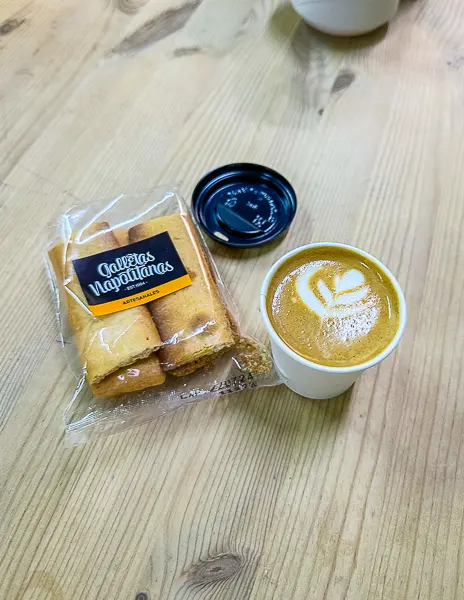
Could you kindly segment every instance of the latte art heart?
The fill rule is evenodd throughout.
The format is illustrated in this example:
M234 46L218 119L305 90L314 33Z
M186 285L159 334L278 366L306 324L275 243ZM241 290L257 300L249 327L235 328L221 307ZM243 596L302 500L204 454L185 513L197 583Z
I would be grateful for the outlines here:
M369 292L369 287L365 283L364 275L356 269L350 269L341 276L337 275L334 278L334 290L332 291L320 276L324 269L320 266L312 265L296 278L296 288L300 298L310 310L317 314L320 319L354 316L366 308L361 302ZM313 283L317 279L317 288L322 299L319 298L313 290Z
M342 367L360 364L373 358L387 346L393 338L399 326L399 301L395 288L382 270L367 258L345 248L326 246L320 246L305 250L292 257L277 270L269 287L267 309L274 329L287 346L308 360L324 365Z

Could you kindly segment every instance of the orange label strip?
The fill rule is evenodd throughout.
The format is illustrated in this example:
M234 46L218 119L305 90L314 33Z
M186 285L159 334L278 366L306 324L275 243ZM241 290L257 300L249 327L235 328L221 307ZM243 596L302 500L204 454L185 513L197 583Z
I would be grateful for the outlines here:
M192 281L188 274L179 278L152 288L143 292L140 292L128 297L98 305L89 305L90 310L94 316L101 316L117 312L145 304L191 285Z

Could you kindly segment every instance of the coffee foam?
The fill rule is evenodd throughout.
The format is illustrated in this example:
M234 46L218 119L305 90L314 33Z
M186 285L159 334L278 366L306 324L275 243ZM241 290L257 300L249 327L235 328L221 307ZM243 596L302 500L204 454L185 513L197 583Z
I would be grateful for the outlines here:
M324 246L305 250L285 262L277 271L270 283L267 301L268 314L277 333L289 347L308 360L328 366L344 367L357 365L372 359L384 350L393 339L399 327L399 301L395 288L385 273L371 261L351 250L337 247Z

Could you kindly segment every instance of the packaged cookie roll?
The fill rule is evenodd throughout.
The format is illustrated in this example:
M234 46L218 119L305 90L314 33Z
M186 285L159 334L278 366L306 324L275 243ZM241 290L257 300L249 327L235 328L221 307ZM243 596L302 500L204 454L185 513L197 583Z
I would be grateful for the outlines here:
M190 403L261 386L279 384L268 349L241 331L236 309L186 205L176 191L158 191L136 196L121 196L110 201L75 207L63 214L51 227L46 259L54 296L64 352L78 379L75 391L65 414L67 436L72 444L84 443L101 435L108 435L151 420Z

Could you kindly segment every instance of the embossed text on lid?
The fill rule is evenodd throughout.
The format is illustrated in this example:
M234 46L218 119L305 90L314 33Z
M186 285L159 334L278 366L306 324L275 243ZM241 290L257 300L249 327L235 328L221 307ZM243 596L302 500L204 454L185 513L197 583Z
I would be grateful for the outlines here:
M222 166L203 177L194 190L192 202L195 216L199 224L209 236L221 243L236 247L252 247L261 245L277 237L287 230L296 212L296 195L290 183L281 175L275 171L264 166L246 163Z

